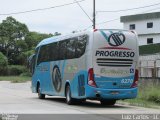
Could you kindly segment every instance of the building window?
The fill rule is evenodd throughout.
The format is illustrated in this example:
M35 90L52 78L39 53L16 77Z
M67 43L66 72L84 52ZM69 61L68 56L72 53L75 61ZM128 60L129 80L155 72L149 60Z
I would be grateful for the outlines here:
M153 44L153 38L147 38L147 44Z
M147 28L153 28L153 22L149 22L148 24L147 22Z
M135 24L131 24L130 26L130 30L135 30Z

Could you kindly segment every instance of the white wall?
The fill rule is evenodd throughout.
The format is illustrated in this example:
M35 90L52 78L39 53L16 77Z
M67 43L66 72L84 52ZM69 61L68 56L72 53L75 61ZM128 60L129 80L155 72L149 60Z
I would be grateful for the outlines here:
M124 23L124 29L130 30L129 29L130 24L135 24L136 28L137 29L135 29L138 34L143 34L156 33L160 33L160 18L158 19L150 19L137 21L127 22ZM147 23L149 22L153 22L153 28L147 28Z
M138 38L139 45L147 45L147 38L153 38L153 44L158 43L160 43L160 34L156 34L158 35L139 35Z
M139 45L147 45L147 38L153 38L153 44L156 43L160 43L160 18L156 18L158 19L152 19L142 20L129 22L125 22L124 25L124 29L130 30L129 29L129 28L131 24L135 24L135 28L136 26L135 31L137 32L139 39ZM149 22L153 22L153 28L147 28L147 23Z

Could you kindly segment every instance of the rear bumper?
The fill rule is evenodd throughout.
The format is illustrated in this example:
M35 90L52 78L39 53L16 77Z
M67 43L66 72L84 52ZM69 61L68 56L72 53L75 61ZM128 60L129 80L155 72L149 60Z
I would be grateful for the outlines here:
M115 100L124 99L129 99L136 98L137 96L138 88L136 87L137 88L123 89L108 89L96 88L89 86L87 86L86 93L86 98L91 99L117 99Z

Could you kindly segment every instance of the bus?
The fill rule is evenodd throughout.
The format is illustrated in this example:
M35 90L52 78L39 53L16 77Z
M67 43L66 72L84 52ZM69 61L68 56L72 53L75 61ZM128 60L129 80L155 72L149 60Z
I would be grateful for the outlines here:
M138 83L138 60L139 54L138 41L137 34L133 31L122 30L112 29L94 29L96 30L85 31L71 34L67 35L62 35L49 38L43 40L36 46L35 50L35 54L30 57L30 66L32 74L32 83L31 88L33 93L38 93L38 97L41 99L45 99L45 95L54 96L61 96L66 98L66 103L70 105L78 102L79 103L87 99L94 100L99 100L102 105L114 105L118 99L120 100L136 98L138 89L137 87Z

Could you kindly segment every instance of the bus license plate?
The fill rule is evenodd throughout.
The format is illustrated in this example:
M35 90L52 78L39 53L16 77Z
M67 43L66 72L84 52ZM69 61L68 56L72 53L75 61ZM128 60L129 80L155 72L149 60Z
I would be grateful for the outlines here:
M119 94L119 92L117 91L111 91L110 94L115 95Z

